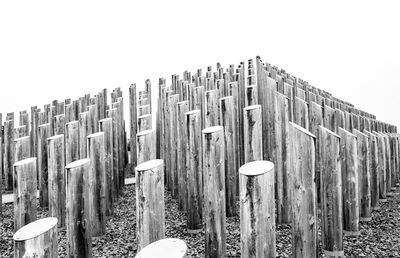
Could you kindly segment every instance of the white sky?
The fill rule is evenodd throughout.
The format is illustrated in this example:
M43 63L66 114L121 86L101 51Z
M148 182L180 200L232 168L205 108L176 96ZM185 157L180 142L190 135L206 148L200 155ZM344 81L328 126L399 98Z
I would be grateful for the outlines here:
M400 1L188 1L52 1L0 1L0 110L5 118L6 112L28 109L34 105L42 106L54 99L77 98L86 93L95 94L103 88L121 87L126 98L130 83L136 82L139 87L143 87L145 79L150 78L153 85L157 86L159 76L166 77L169 84L171 74L201 68L221 62L224 67L261 55L262 60L284 69L288 72L353 104L358 108L376 115L378 119L400 126L399 96L400 78Z

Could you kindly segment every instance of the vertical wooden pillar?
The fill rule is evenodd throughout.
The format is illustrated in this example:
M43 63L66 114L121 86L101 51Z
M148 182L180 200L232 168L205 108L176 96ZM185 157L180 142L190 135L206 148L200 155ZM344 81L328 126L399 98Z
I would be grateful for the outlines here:
M145 114L147 115L142 115L137 117L137 133L147 130L153 129L152 128L152 114Z
M37 144L38 120L38 110L36 106L35 106L31 108L31 149L31 157L37 157Z
M342 178L343 206L343 232L347 235L360 235L359 226L360 215L359 208L359 162L357 150L357 136L344 129L339 127L338 132L341 139L340 142L340 154Z
M240 220L241 242L241 257L276 257L276 249L275 245L276 239L275 221L274 184L274 163L260 160L247 163L239 168L240 189Z
M14 150L13 152L14 146L14 136L13 132L14 124L14 120L8 120L5 122L4 129L4 165L5 185L5 189L8 190L12 190L13 188L13 176Z
M146 161L150 160L155 159L155 152L156 154L155 147L155 139L156 141L155 129L150 129L152 130L148 130L138 133L137 136L136 144L137 148L137 160L138 164L140 164Z
M136 84L132 84L129 88L129 101L130 121L130 159L132 167L132 169L136 167L137 166L136 157L137 157L136 152L136 143L137 123L137 101Z
M243 121L244 125L244 162L247 163L251 161L258 160L263 160L262 147L262 122L261 109L261 105L254 105L250 106L244 108L243 111L244 117Z
M205 223L205 257L226 257L226 230L225 191L225 158L223 128L222 126L215 126L213 127L208 127L202 131L203 155L204 194L204 215L206 220Z
M40 207L48 207L49 198L48 189L48 169L47 146L47 140L51 135L50 128L50 124L49 123L38 126L38 162L39 184L39 201Z
M218 91L216 90L208 90L210 91L205 91L205 96L204 113L205 117L204 128L215 126L219 124L218 99Z
M89 208L89 191L88 187L89 183L85 180L89 174L91 159L80 159L69 164L65 167L66 185L66 221L67 243L67 256L76 258L85 257L92 257L92 249L91 222L89 218L90 211Z
M40 219L32 222L19 229L13 236L14 244L14 258L33 257L43 257L54 258L58 257L58 253L57 246L58 243L57 238L57 218L51 217Z
M56 115L54 118L54 135L64 134L65 132L65 115L63 114L59 114L61 115Z
M36 192L37 194L36 158L28 158L14 163L13 168L13 181L14 189L13 187L14 203L14 232L15 232L25 225L36 220L37 216L37 205Z
M114 197L113 197L116 193L115 187L113 183L113 141L112 118L106 118L99 121L99 130L104 133L104 137L105 159L105 164L106 182L105 186L106 190L106 215L109 216L113 214L113 203Z
M89 112L83 112L79 114L79 159L83 159L88 157L87 148L87 136L92 133L92 128L94 127L90 124L93 122L90 118L90 116Z
M58 219L58 227L65 227L65 198L66 194L65 189L65 176L64 172L65 168L65 156L64 135L57 135L47 139L47 147L48 169L49 200L49 215Z
M88 118L90 122L89 123L90 127L89 128L88 134L92 134L98 132L98 126L99 116L98 112L97 105L89 105L88 108Z
M309 119L308 104L304 100L297 97L295 97L294 106L295 109L294 114L294 122L307 130L309 129Z
M73 162L79 159L80 154L79 153L79 122L77 121L74 121L66 123L65 128L65 163L68 164Z
M118 117L117 119L118 114L118 110L115 108L107 110L108 117L112 119L113 141L112 140L113 146L113 187L116 191L114 195L113 194L114 201L118 200L118 197L120 193L119 178L119 162L121 162L119 159L119 136L118 137L119 130ZM137 160L137 157L135 157L135 160ZM137 147L136 143L135 146Z
M142 249L149 244L153 242L165 238L165 222L164 199L164 164L163 160L153 159L138 165L135 170L136 172L136 185L135 183L136 190L137 236L138 250Z
M245 107L253 105L257 105L258 103L258 95L257 86L255 85L250 85L245 87Z
M385 149L384 138L382 134L380 133L375 132L373 133L377 136L378 152L378 164L377 166L379 178L379 197L380 201L386 201L386 195L387 191L386 186L386 172L385 174L386 169L385 164L386 166L385 155Z
M170 151L170 171L168 171L170 178L170 187L173 199L178 199L178 187L177 158L177 139L178 137L176 129L177 121L176 104L179 100L179 94L175 94L170 96L169 103L169 118L170 124L169 123L170 138L170 148L169 153Z
M325 127L319 126L319 137L321 165L321 207L322 229L322 251L328 256L344 256L342 231L343 229L342 193L342 182L340 156L339 136Z
M21 160L31 157L31 153L30 138L29 136L25 136L20 138L15 139L14 144L14 163Z
M323 126L328 129L332 131L334 131L335 126L334 117L334 110L330 107L328 105L324 105L323 108Z
M186 158L187 138L186 134L185 113L189 111L189 101L181 101L176 104L177 122L176 126L177 132L177 160L178 192L178 197L179 210L187 212L187 181Z
M390 142L389 137L387 133L384 134L385 148L385 155L386 167L385 165L386 171L385 169L386 177L386 184L387 194L391 196L393 194L389 192L393 191L391 190L392 186L391 161L391 155Z
M371 178L371 206L372 210L379 210L379 185L378 162L378 145L377 140L375 135L370 132L364 130L364 135L365 133L368 137L368 143L370 151L369 162L369 166Z
M291 203L291 215L293 232L292 239L292 251L293 257L318 257L317 248L318 244L317 239L317 210L315 176L315 136L297 124L289 122L289 169L290 173L289 182L287 185L292 196Z

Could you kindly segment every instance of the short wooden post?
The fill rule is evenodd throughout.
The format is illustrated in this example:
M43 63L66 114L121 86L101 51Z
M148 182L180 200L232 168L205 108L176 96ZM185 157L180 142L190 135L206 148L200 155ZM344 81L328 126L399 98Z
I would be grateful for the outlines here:
M93 126L91 125L92 121L90 118L90 116L89 112L83 112L79 114L79 155L80 159L83 159L88 157L87 148L87 136L92 133L92 130ZM92 108L92 112L94 112L94 108Z
M14 198L14 232L15 232L25 225L36 220L37 216L37 172L37 158L28 158L14 163L13 168L13 174L14 186L13 190Z
M342 230L343 232L342 190L342 181L340 157L340 149L339 142L340 138L338 135L324 127L320 126L318 138L319 137L321 165L321 207L322 229L322 251L328 256L340 257L344 256Z
M91 161L90 169L88 175L89 198L90 220L92 235L94 237L101 236L105 234L106 219L106 184L105 157L104 134L103 132L98 132L87 136L87 149L88 157Z
M226 216L229 217L235 216L238 212L236 208L237 197L239 193L238 188L238 177L237 172L239 168L239 154L238 141L239 143L238 135L236 129L238 124L235 118L234 99L231 95L227 97L220 98L220 112L219 116L220 118L220 122L223 127L224 132L225 150L225 187L226 209Z
M91 229L89 217L90 212L89 207L89 191L88 187L89 183L85 180L90 172L90 159L80 159L69 164L65 167L66 187L66 221L67 243L67 256L79 258L82 257L92 257Z
M390 153L391 175L391 186L392 190L395 190L396 189L396 185L398 182L398 170L396 158L398 156L398 152L397 151L398 147L395 145L397 144L396 139L394 134L391 133L387 136L389 137L390 145Z
M137 117L137 133L147 130L153 129L152 128L152 114L146 114Z
M178 193L178 198L179 210L187 212L187 200L188 196L187 191L187 179L186 158L186 154L187 142L185 113L189 111L189 101L181 101L176 104L177 122L176 126L177 132L177 161Z
M142 249L149 244L153 242L165 238L165 222L164 199L164 164L163 160L157 159L152 159L138 165L135 170L136 172L136 194L137 226L137 236L138 250Z
M258 160L244 164L239 170L240 202L240 221L241 243L241 257L276 257L276 249L275 245L276 239L275 221L274 182L274 163L267 161Z
M38 162L39 184L39 201L40 207L48 207L49 198L48 189L48 169L47 146L47 140L51 135L50 129L50 125L48 122L47 124L39 125L38 130Z
M14 244L14 258L33 257L39 257L58 258L58 252L57 247L58 243L57 234L57 223L58 219L54 217L49 217L41 219L32 222L19 229L13 236Z
M215 126L213 127L209 127L202 130L203 156L204 193L204 214L206 231L205 229L205 257L226 257L226 234L225 187L225 158L223 128L222 126Z
M136 137L137 137L136 143L137 149L137 163L140 164L146 161L150 160L155 159L155 142L156 138L155 129L150 129L152 130L148 130L138 133Z
M341 163L342 181L343 203L343 232L347 235L360 235L359 226L359 222L360 218L359 207L359 162L357 150L357 136L344 129L339 127L338 132L341 139L340 142L340 155Z
M49 215L58 219L58 227L65 227L65 173L65 156L64 135L56 135L47 139L47 147L48 169L49 200Z
M15 162L31 157L31 155L30 136L26 136L19 138L15 139L14 144L14 162Z
M379 197L380 201L386 201L386 191L387 193L386 184L386 172L385 174L386 169L385 164L386 166L385 155L385 149L384 138L382 134L375 132L373 133L377 136L378 150L378 164L377 166L379 178Z
M25 130L27 133L28 136L29 132L29 125L30 123L29 119L29 115L26 110L21 112L20 111L19 121L19 125L21 126L25 126L26 129Z
M106 188L106 215L109 216L113 214L113 201L114 197L113 197L116 193L113 182L113 139L112 122L112 118L104 118L99 121L99 130L104 133L105 162L106 182L105 186Z
M177 122L176 104L179 102L179 94L174 94L169 97L169 116L170 146L169 144L170 150L169 149L170 157L170 171L167 172L170 176L170 181L169 179L171 193L173 198L176 199L178 198L178 187L177 158L177 139L178 137L176 128Z
M216 90L208 90L210 91L205 91L205 102L204 109L205 119L204 128L208 127L215 126L219 124L218 99L218 91Z
M244 126L244 162L247 163L251 161L258 160L263 160L262 147L262 122L261 109L261 105L254 105L243 108L243 112L244 116L243 122Z
M378 162L378 145L376 137L374 134L368 131L364 130L364 135L365 133L368 137L368 143L370 151L369 162L369 166L371 178L371 206L372 210L379 210L379 185Z
M134 258L147 258L162 257L166 255L164 254L168 254L168 257L173 258L186 258L187 248L187 247L186 243L182 240L174 238L164 238L166 239L159 240L150 244L145 247L139 252L137 254Z
M14 124L14 120L8 120L5 122L4 129L4 168L5 186L5 190L12 190L13 188L13 174L14 152L14 136L13 132Z
M79 159L79 122L77 121L72 121L65 124L65 163L68 164L73 162Z

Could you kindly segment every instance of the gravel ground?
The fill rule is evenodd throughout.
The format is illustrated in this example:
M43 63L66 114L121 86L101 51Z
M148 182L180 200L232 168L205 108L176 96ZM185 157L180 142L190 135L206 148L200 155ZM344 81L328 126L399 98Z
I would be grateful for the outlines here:
M373 221L361 223L361 235L357 237L344 237L344 244L346 257L400 257L400 195L388 198L387 202L381 204L381 210L373 212ZM114 215L107 223L106 235L100 238L93 239L93 257L132 257L136 254L137 248L135 241L136 227L135 217L136 213L134 185L129 185L124 189L121 197L115 207ZM171 195L167 191L165 195L166 203L166 237L173 237L185 240L188 246L189 257L204 257L204 232L194 235L187 234L185 229L186 221L185 215L178 211L177 201L171 199ZM4 221L0 226L0 251L1 257L13 257L13 244L12 240L13 230L13 211L11 203L3 206ZM229 257L240 257L240 243L239 216L227 218L227 252ZM279 257L291 257L291 228L287 225L277 225L277 253ZM59 243L58 247L59 257L66 257L65 228L58 233ZM47 216L47 211L39 208L38 212L39 218Z

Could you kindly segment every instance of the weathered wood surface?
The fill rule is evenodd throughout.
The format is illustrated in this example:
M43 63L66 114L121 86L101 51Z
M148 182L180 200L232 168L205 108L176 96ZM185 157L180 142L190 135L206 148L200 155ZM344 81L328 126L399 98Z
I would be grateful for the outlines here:
M137 123L137 99L136 84L132 84L129 88L129 101L130 121L130 160L133 168L137 166L136 159L137 155L136 154L136 143Z
M386 184L386 172L385 174L386 168L386 164L385 157L386 159L385 152L385 146L384 139L383 135L377 132L372 132L377 136L378 152L378 164L377 166L379 178L379 199L382 201L386 201L386 191L387 193Z
M14 141L14 163L21 160L31 157L31 145L30 136L23 136L25 137L17 138Z
M66 133L65 132L65 115L63 114L59 114L61 115L56 115L54 118L54 135L58 135Z
M177 132L177 165L178 187L178 206L181 211L187 211L187 200L188 196L187 191L187 181L186 158L186 154L187 142L185 113L189 111L189 101L185 100L177 103L176 106L177 122L176 126Z
M244 108L243 110L244 120L243 118L244 130L244 162L247 163L256 160L263 160L262 137L262 118L261 111L262 113L261 105L254 105L250 106Z
M136 143L137 149L137 161L138 165L146 161L151 160L156 158L155 156L156 152L155 147L155 139L156 141L155 129L150 129L152 130L148 130L138 133L136 137L137 137Z
M219 123L218 93L218 91L216 90L210 90L205 92L204 116L205 116L204 128L205 128L218 125Z
M170 147L169 153L170 163L170 170L166 172L169 176L169 182L170 184L169 189L171 189L171 194L174 199L178 199L178 183L177 162L178 164L177 155L177 139L178 137L176 128L177 124L177 114L176 105L179 101L179 94L174 94L169 97L169 119L170 143L169 147Z
M146 114L137 117L137 133L147 130L153 129L152 128L152 114Z
M72 121L65 124L65 163L68 164L73 162L79 159L80 154L79 151L79 122L77 121Z
M38 155L37 159L38 165L37 169L39 176L39 201L40 207L48 207L49 198L48 197L48 168L47 145L47 140L51 135L50 129L50 125L48 122L47 124L39 125L38 130Z
M110 217L113 213L113 205L114 195L116 195L117 191L114 187L113 180L114 180L113 175L113 139L112 118L105 118L100 120L99 121L99 130L104 133L104 138L105 160L105 164L106 182L105 186L106 198L106 215Z
M300 98L296 97L294 99L294 122L307 130L309 130L309 115L308 106L307 102Z
M115 192L113 195L114 201L118 200L118 197L120 193L119 176L120 171L119 170L120 165L119 167L120 160L119 151L120 145L118 133L119 133L119 125L117 115L118 117L118 110L114 108L112 109L107 110L107 116L112 119L112 128L113 142L112 140L113 146L112 145L113 151L113 167L112 171L113 175L113 190L114 188ZM136 156L135 159L138 163L138 160ZM137 143L135 145L137 150L137 147L138 149ZM138 154L137 151L136 149L136 153Z
M376 136L372 133L368 131L364 130L364 135L365 133L368 137L368 143L370 151L369 162L369 166L371 178L371 206L372 210L379 210L379 180L378 159L378 144Z
M12 190L13 188L13 174L14 152L14 136L13 132L14 124L14 120L8 120L5 122L4 129L4 170L5 186L5 190Z

